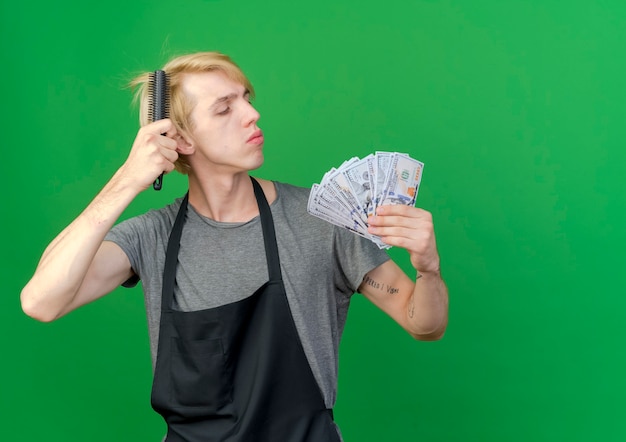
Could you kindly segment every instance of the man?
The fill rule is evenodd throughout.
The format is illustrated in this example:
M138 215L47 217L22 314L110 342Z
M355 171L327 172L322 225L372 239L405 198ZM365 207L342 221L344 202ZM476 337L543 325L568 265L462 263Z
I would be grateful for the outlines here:
M146 75L136 79L142 93L142 124L127 159L88 207L46 248L35 273L20 295L25 313L41 321L51 321L114 290L119 284L132 285L141 277L146 298L154 371L152 403L168 424L167 441L340 441L339 433L331 417L336 393L338 347L351 295L358 290L419 340L438 340L447 326L448 294L441 277L431 215L422 209L400 205L380 207L369 223L369 231L390 245L406 248L418 277L413 281L373 243L307 214L308 189L250 177L249 172L262 166L264 137L257 124L260 116L251 104L252 86L237 66L225 55L209 52L181 56L163 66L170 79L171 118L147 124ZM166 207L112 226L131 201L162 173L176 169L188 175L189 194Z

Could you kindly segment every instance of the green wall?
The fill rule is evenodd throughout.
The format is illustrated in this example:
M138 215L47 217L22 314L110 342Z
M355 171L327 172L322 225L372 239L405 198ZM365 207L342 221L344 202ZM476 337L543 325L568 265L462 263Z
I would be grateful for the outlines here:
M137 129L137 113L125 84L134 72L159 68L172 55L195 50L219 50L230 54L249 75L258 92L257 104L266 136L266 163L257 175L301 185L317 182L324 172L349 157L379 150L401 150L426 163L418 205L433 212L444 274L451 295L450 324L444 340L434 343L414 342L383 314L357 296L343 338L337 418L347 441L626 441L626 359L624 347L626 212L624 189L626 122L626 2L619 0L522 0L252 1L205 0L88 2L75 0L44 2L2 0L0 7L3 190L0 319L0 417L3 441L159 441L165 427L149 405L151 370L141 289L121 290L52 324L40 324L22 314L18 296L48 242L79 213L124 160ZM186 189L183 177L168 174L163 192L145 191L124 214L124 218L167 203ZM394 248L392 255L407 271L411 269L406 254Z

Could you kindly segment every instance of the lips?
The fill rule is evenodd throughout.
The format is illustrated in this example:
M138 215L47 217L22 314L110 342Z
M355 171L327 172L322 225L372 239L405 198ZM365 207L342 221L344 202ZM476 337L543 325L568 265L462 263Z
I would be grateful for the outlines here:
M248 138L247 142L253 144L261 144L264 142L264 138L261 129L257 130Z

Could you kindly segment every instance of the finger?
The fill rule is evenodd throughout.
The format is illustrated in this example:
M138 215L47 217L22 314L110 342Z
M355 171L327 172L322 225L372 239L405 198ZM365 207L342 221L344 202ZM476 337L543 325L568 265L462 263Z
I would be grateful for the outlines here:
M169 161L165 163L163 169L163 173L167 174L168 173L172 172L175 168L175 164L173 162L169 162Z
M390 246L403 248L409 251L411 243L411 240L407 238L395 236L380 236L380 240L384 243Z
M407 206L385 206L377 209L376 215L369 220L370 223L376 225L391 225L399 223L405 225L408 223L421 223L423 222L432 224L432 214L425 210L418 208Z
M434 235L424 232L419 232L397 229L387 229L377 234L383 242L391 246L405 248L412 256L412 260L414 267L418 266L420 261L425 260L429 262L434 261L434 257L437 255L436 250L436 244Z
M178 153L175 148L173 149L168 148L164 148L160 150L162 156L167 160L172 163L176 162L179 156Z
M175 163L177 156L174 151L176 158L170 156L172 151L168 151L169 153L161 156L160 160L154 163L155 169L157 175L151 180L153 181L162 173L166 174L169 173L175 169Z
M377 207L376 212L377 215L395 215L404 216L419 217L424 215L429 212L425 210L417 207L400 204L396 205L386 205Z
M432 219L426 215L416 217L404 216L399 216L389 215L385 216L377 215L378 216L373 216L368 219L368 225L375 227L402 227L412 229L433 229L433 224Z
M392 226L378 226L370 225L368 228L368 233L381 237L394 237L410 239L417 239L421 236L420 231L414 228L415 227L394 225Z
M164 133L162 134L170 138L176 140L180 139L180 135L175 125L173 123L170 128Z
M432 222L426 220L406 217L383 216L371 221L368 226L368 233L384 238L393 237L404 238L411 241L422 242L434 241L434 227Z
M170 132L174 131L174 135L176 130L171 119L167 118L166 119L158 120L154 122L148 124L142 127L142 130L148 133L159 134L166 134Z
M176 150L178 146L178 142L174 139L168 136L164 135L160 135L159 137L158 135L158 144L163 147L171 151L172 151Z
M384 215L378 215L368 218L368 225L379 226L393 226L397 225L410 227L409 226L419 225L425 222L427 220L425 218L406 216Z

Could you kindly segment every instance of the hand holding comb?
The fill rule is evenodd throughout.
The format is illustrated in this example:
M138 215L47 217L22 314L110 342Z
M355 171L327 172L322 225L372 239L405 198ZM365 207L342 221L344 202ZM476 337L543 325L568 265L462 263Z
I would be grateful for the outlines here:
M152 122L169 117L169 79L166 73L162 70L157 70L150 74L148 86L149 98L149 106L148 108L150 121ZM153 184L154 190L161 190L163 182L163 173L158 177Z

